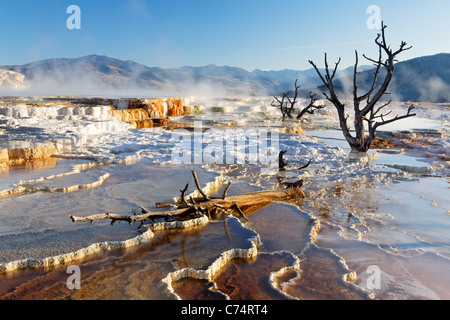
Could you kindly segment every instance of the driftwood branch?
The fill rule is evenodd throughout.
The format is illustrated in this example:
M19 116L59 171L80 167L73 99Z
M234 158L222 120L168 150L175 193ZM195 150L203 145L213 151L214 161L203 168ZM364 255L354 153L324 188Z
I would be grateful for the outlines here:
M181 201L186 207L190 205L186 202L185 194L189 187L189 183L187 183L184 189L180 190L181 194Z
M159 207L171 205L177 206L175 209L162 211L151 211L141 207L142 214L128 215L123 215L108 213L103 213L80 217L72 215L70 217L73 222L92 222L103 219L110 219L112 225L118 221L124 221L132 224L139 222L139 229L147 221L154 222L161 219L167 221L186 220L205 215L212 218L220 213L228 212L235 215L240 218L247 221L247 216L265 206L276 201L287 201L293 199L304 198L306 194L301 190L302 182L294 183L284 186L287 188L280 190L273 190L261 191L232 196L227 196L227 192L231 184L230 182L224 189L222 197L216 198L207 196L200 186L196 173L192 171L193 176L198 190L203 196L195 199L190 198L190 204L186 199L186 195L189 185L188 183L181 191L181 196L179 201L175 203L159 203Z
M285 170L285 169L287 165L287 164L284 159L284 155L287 151L285 149L284 151L280 151L279 154L279 170Z
M284 154L288 151L284 150L286 151L280 151L279 154L279 170L285 170L287 166L287 164L284 158ZM304 169L308 167L312 161L312 159L310 159L307 164L302 166L297 169L300 170Z
M300 170L304 169L308 167L312 161L312 159L310 159L306 165L302 166L299 168L297 169Z
M223 199L225 199L227 195L227 192L230 186L231 186L231 181L226 187L223 192L222 200Z
M199 182L196 174L195 171L192 171L192 172L196 186L198 190L201 194L206 200L210 200L210 199L205 193L202 189Z

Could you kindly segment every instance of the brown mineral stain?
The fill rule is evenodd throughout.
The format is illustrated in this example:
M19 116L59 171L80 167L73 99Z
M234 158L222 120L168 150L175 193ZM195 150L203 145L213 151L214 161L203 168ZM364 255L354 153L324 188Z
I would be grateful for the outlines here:
M289 253L282 252L273 254L265 253L260 253L256 259L250 262L241 260L236 260L229 264L223 272L215 278L215 282L219 290L229 296L233 300L251 300L286 299L287 297L281 294L272 287L269 280L270 274L295 263L294 259Z
M344 280L350 271L342 263L338 257L327 250L312 245L305 251L304 255L301 259L300 267L301 271L299 277L290 281L285 287L285 292L290 295L299 299L304 300L353 300L368 299L367 293L358 288L354 284Z
M183 300L187 299L192 300L225 300L225 296L219 292L215 291L215 284L211 283L206 280L201 280L189 278L184 278L172 284L175 291Z
M266 253L260 253L257 258L250 261L239 259L235 259L226 265L220 274L216 276L213 283L203 280L197 280L188 278L177 281L173 285L175 292L183 299L196 299L200 300L223 299L227 297L232 300L258 300L287 299L288 297L280 293L271 286L269 277L271 273L279 270L286 266L292 265L295 261L292 255L285 252L281 252L272 254ZM285 277L291 279L292 273Z
M211 222L207 225L189 230L181 230L157 232L151 242L135 248L104 253L71 263L80 267L81 275L81 290L71 290L67 288L66 282L70 275L66 273L68 265L49 270L19 271L6 275L0 275L0 300L42 300L46 299L65 300L69 299L86 300L110 300L149 299L156 300L167 299L160 288L160 282L168 273L187 266L200 269L208 266L223 252L232 248L245 248L250 246L248 238L255 234L245 228L234 217L225 222Z

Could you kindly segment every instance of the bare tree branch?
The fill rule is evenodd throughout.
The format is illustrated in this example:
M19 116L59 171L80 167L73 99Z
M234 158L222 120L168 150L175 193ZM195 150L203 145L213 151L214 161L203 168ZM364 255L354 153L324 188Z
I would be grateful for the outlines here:
M311 92L309 94L310 99L310 103L298 113L297 118L297 119L301 119L306 113L310 114L314 114L315 110L318 110L326 107L323 105L317 105L315 104L317 100L316 97L316 95Z
M299 168L298 169L298 170L302 170L306 168L311 164L312 160L311 158L306 165L302 166Z
M380 122L376 122L373 127L373 130L376 130L377 127L391 123L395 121L407 118L412 116L416 116L416 114L411 112L415 107L412 105L408 108L407 113L407 114L401 116L397 115L395 117L388 120L385 120L382 118L392 112L389 112L388 114L382 115L381 116L382 121Z
M288 94L288 92L284 92L283 91L281 101L276 95L274 98L278 103L279 104L275 104L275 101L272 101L271 105L275 107L279 108L282 114L283 120L284 121L286 116L287 116L285 104L285 100Z
M226 187L224 190L223 194L222 199L225 199L227 194L227 192L230 186L231 186L231 181Z
M180 190L181 194L181 200L182 204L186 206L187 208L189 205L186 200L185 198L185 194L189 187L189 183L187 183L184 189Z
M193 169L192 172L196 186L201 195L207 200L211 200L210 199L205 193L202 189L199 182L195 171Z
M266 206L272 202L277 201L286 201L296 198L302 198L306 197L305 193L300 189L303 183L295 183L282 190L272 190L260 191L227 197L226 193L231 183L225 189L222 198L212 198L205 196L196 201L192 201L189 205L185 199L185 193L188 189L188 185L181 191L183 199L176 209L164 211L155 211L153 212L141 207L142 214L128 215L123 215L108 213L95 214L84 217L80 217L72 215L70 217L73 222L92 222L97 220L106 219L111 220L111 225L118 221L125 221L131 224L138 222L140 223L139 228L147 221L153 221L161 219L173 221L176 220L185 220L204 215L209 217L219 211L223 212L229 210L237 213L238 217L248 221L247 216L252 213L260 207ZM198 181L196 177L195 171L192 171L194 178Z
M296 79L294 85L294 95L292 101L288 95L287 98L290 104L290 108L287 110L287 114L289 118L292 118L292 116L291 114L294 108L296 103L297 103L298 94L298 90L300 87L301 86L297 86L298 79Z
M382 113L380 111L390 103L389 102L376 109L375 106L386 93L388 87L393 77L395 67L394 64L396 56L402 52L410 49L404 41L402 41L398 50L394 52L387 43L385 34L386 26L382 23L381 33L378 34L375 40L379 52L378 61L363 55L367 60L373 62L376 67L371 87L367 92L359 96L358 91L357 77L358 69L358 54L355 50L355 63L353 73L353 94L354 116L354 133L350 131L347 122L348 117L344 109L345 105L340 101L335 91L333 79L340 61L337 62L331 76L328 65L327 56L325 53L325 76L323 76L315 64L311 61L308 61L313 67L328 90L329 95L324 93L325 97L334 105L338 113L341 129L352 150L366 152L370 147L371 143L375 137L375 130L380 126L415 115L410 112L410 108L405 116L397 116L388 120L383 119L392 112ZM382 65L385 69L386 73L381 85L377 86ZM364 121L368 121L369 135L365 135ZM364 107L360 109L360 105L365 99L366 103ZM387 57L383 62L383 52ZM382 119L376 123L375 119Z
M284 159L284 154L288 151L280 151L279 156L279 170L285 170L287 166L287 164ZM312 159L310 159L307 164L302 166L297 169L300 170L304 169L308 167L312 161Z
M284 151L280 151L279 154L279 170L285 170L285 169L287 165L287 164L284 159L283 157L284 155L287 151L285 149Z

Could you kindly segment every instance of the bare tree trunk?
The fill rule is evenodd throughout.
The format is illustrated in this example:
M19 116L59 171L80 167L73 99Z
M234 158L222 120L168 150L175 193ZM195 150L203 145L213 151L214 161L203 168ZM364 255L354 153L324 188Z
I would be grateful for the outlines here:
M275 96L274 98L277 102L278 104L275 103L275 101L272 101L271 105L275 107L279 108L282 114L282 119L284 122L287 115L286 104L285 100L288 94L288 92L283 92L281 99Z
M298 94L298 90L300 87L301 86L297 86L298 79L296 79L294 85L294 95L292 101L288 95L287 98L290 104L290 108L288 110L287 108L287 113L288 117L292 119L292 113L294 109L295 105L297 102Z
M353 151L357 151L364 152L368 151L372 142L375 138L376 129L383 125L415 115L411 113L413 106L410 106L406 114L389 119L384 118L392 112L382 113L383 108L389 105L390 101L377 108L376 105L386 92L393 76L395 67L394 65L395 57L402 52L410 49L412 47L406 47L406 42L401 42L400 47L397 51L393 52L387 44L385 37L385 32L386 26L382 24L381 32L375 40L379 50L379 54L378 61L364 56L368 60L372 62L376 66L372 85L368 92L360 96L358 94L357 78L358 54L355 50L356 60L353 75L353 86L354 134L352 134L347 122L348 116L345 112L345 106L339 99L335 91L334 82L334 78L340 59L336 64L334 69L331 74L328 65L327 56L325 53L325 75L322 75L316 65L311 61L309 61L316 71L328 90L329 94L324 93L327 99L332 102L338 112L340 127L346 140ZM383 66L386 71L385 78L376 91L381 68ZM383 61L382 55L383 51L388 57ZM366 135L365 121L368 125L368 131ZM365 100L365 105L362 109L360 105ZM376 119L382 119L378 122Z

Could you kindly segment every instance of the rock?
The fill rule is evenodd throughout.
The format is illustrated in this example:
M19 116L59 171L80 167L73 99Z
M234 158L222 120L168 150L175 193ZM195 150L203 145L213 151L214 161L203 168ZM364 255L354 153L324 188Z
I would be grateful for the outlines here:
M149 128L155 126L165 126L170 120L165 117L172 116L182 116L191 114L191 108L185 105L184 100L179 98L165 98L143 99L139 99L133 98L128 101L128 109L124 109L112 110L113 116L120 121L129 123L138 129L143 128ZM124 102L122 98L121 105L123 106Z
M57 153L56 145L51 144L49 145L40 146L36 147L24 148L8 149L8 156L9 160L30 160L47 158Z
M135 120L128 122L136 128L136 129L149 128L156 126L158 126L157 127L166 125L170 122L169 119L165 118L160 118L156 119Z
M0 149L0 172L9 170L10 165L11 166L25 163L25 168L42 168L51 167L56 165L57 159L50 158L54 155L58 153L56 146L52 144L48 145L45 145L33 147L15 147L7 149Z
M154 123L153 120L149 119L145 119L147 120L134 120L130 122L128 122L136 128L136 129L149 128L153 127Z
M149 99L146 104L144 108L144 109L148 111L148 112L152 118L159 118L165 116L167 112L166 104L163 99Z
M9 170L9 167L7 163L5 162L0 162L0 172L3 172Z
M118 120L124 122L130 122L136 120L141 120L148 119L150 118L149 113L145 110L140 108L138 109L117 110L112 111L114 117Z
M57 149L55 145L51 144L49 145L45 145L33 147L2 149L0 151L0 161L6 162L10 162L19 163L26 161L48 158L57 153Z
M161 118L169 116L174 116L191 115L191 108L187 105L185 100L181 98L175 97L170 97L168 98L162 98L140 99L134 98L128 100L127 109L143 109L147 111L150 118ZM122 99L120 102L120 108L127 104ZM119 104L116 105L119 107Z
M28 87L28 86L25 81L25 77L23 74L16 72L13 71L0 69L0 87L12 88L17 89L23 89Z
M165 118L160 118L158 119L153 119L153 122L155 126L162 126L166 125L170 122L169 119Z
M190 108L189 111L185 108L183 100L174 98L171 98L167 100L168 106L168 116L180 116L190 114Z
M8 161L9 159L8 149L1 149L0 152L0 161Z
M280 128L280 131L284 133L291 134L298 134L303 135L303 130L300 124L293 124L282 128Z

